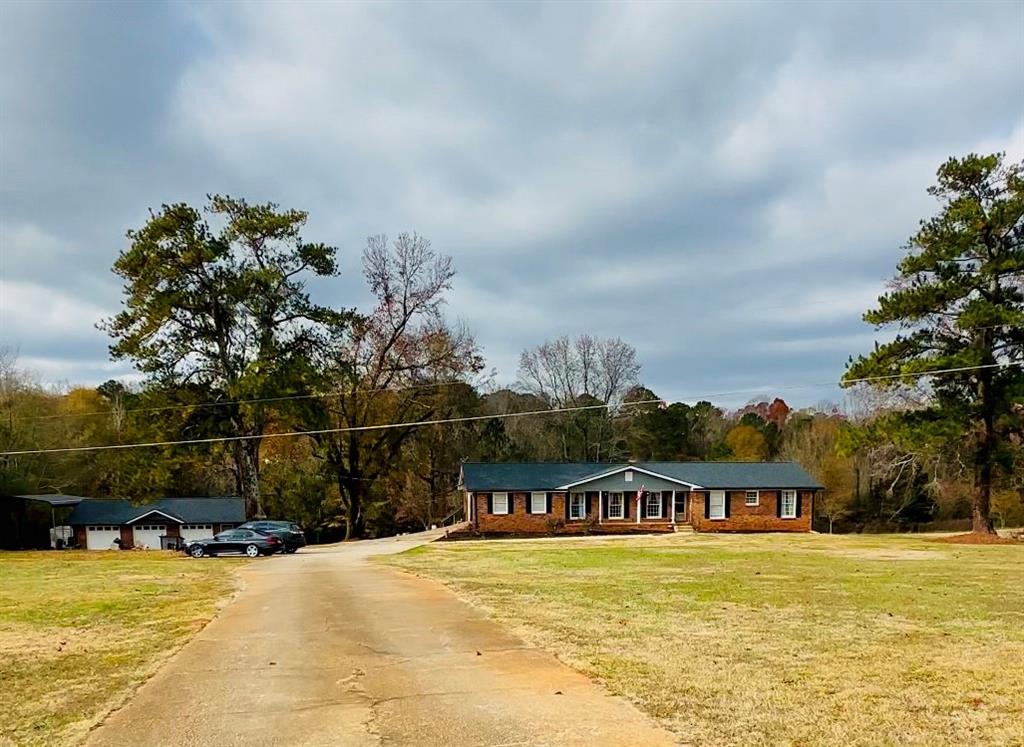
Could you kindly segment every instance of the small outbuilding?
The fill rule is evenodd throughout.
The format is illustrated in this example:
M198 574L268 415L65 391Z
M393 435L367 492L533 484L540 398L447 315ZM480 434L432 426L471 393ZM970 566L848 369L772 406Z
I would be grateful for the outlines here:
M84 499L76 505L68 520L74 531L77 546L82 549L105 550L119 547L126 548L159 549L177 545L180 541L211 537L217 533L246 522L244 498L238 497L212 497L208 498L166 498L143 504L135 504L127 500L111 499Z

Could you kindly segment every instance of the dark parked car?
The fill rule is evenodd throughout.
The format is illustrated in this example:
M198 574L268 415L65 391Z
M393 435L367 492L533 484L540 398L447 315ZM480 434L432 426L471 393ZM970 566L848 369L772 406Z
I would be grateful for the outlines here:
M239 528L259 531L259 532L276 536L284 544L284 552L293 553L306 545L305 535L299 526L293 522L272 520L254 520L241 525Z
M188 541L184 543L183 550L193 557L198 558L207 555L213 556L222 554L241 553L251 557L256 557L260 555L269 555L279 551L283 548L283 544L278 537L249 529L237 528L224 531L210 538Z

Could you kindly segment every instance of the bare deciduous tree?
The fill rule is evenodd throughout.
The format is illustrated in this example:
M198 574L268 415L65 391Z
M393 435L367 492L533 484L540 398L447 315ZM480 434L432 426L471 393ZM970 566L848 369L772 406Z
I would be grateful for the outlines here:
M531 350L522 351L519 373L522 388L544 399L556 407L571 406L586 396L607 404L618 404L628 390L637 383L640 369L634 348L619 338L601 339L585 334L571 340L567 336L546 342Z
M439 416L435 386L460 381L482 369L482 362L474 339L462 325L448 325L442 313L445 293L450 289L454 271L450 256L436 254L425 237L402 233L390 245L386 236L372 236L363 255L364 275L378 302L372 312L339 331L319 366L325 387L333 393L315 406L311 425L360 430L379 423L402 423ZM336 476L345 515L346 539L364 535L367 504L374 484L387 470L412 431L411 427L322 434L314 436L322 456Z
M618 338L602 339L585 334L572 340L564 336L521 353L519 371L520 387L556 408L598 404L617 405L637 382L640 369L634 348ZM612 425L607 412L589 411L570 414L558 420L561 425L562 459L578 458L599 460L607 457ZM581 439L577 442L573 435L577 433Z

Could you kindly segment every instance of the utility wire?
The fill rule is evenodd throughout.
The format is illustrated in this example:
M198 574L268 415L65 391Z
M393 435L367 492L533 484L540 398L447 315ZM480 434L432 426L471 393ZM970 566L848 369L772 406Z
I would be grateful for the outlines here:
M209 401L196 403L128 408L120 412L124 414L165 412L175 410L188 410L228 406L328 398L344 393L337 391L321 393L313 393L257 398ZM38 415L18 416L10 419L15 422L112 415L112 410L96 410L76 413L61 413ZM388 391L399 392L469 383L462 381L443 381L424 384L417 384L399 387L377 387L358 391L368 393ZM702 396L723 396L762 391L761 389L751 389L716 393ZM977 330L1024 326L1013 323L971 328ZM823 384L807 385L797 385L793 387L775 387L775 389L807 388L811 386L827 386L833 382Z
M128 408L122 411L123 414L146 412L160 412L172 410L184 410L225 406L277 402L307 399L320 399L336 396L343 393L336 390L331 392L276 396L272 397L213 401L196 403ZM388 391L398 392L419 389L433 388L458 384L470 384L470 382L461 381L446 381L397 387L380 387L358 390L359 392L370 393ZM74 413L63 413L14 417L13 421L38 420L109 415L113 412L108 409Z
M0 452L0 456L14 456L55 453L70 453L217 443L237 442L250 440L374 431L478 421L565 413L603 409L614 409L653 404L664 405L665 401L660 398L626 403L585 405L508 413L502 413L373 425L247 435L122 444L23 450ZM1004 362L999 363L941 369L931 371L863 377L844 380L843 384L851 384L898 379L921 378L953 373L1024 365L1024 362ZM807 384L804 388L817 387L823 384Z

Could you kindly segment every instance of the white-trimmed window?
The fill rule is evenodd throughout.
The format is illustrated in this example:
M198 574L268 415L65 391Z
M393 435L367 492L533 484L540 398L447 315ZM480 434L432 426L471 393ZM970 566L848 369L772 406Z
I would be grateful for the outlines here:
M547 514L547 494L544 492L531 492L531 514Z
M570 520L583 520L586 516L586 498L584 493L572 493L570 497Z
M662 498L660 492L649 492L646 496L646 518L661 518Z
M710 490L709 509L709 518L715 520L725 519L725 506L726 494L724 490Z
M504 515L509 513L509 496L507 492L497 492L492 494L492 514L500 514Z
M109 525L100 525L98 526L88 526L86 531L117 531L119 526Z
M620 519L624 518L624 506L623 493L619 492L611 492L608 496L608 517L612 519Z
M797 491L793 490L783 490L781 499L782 503L781 508L781 518L796 518Z
M749 490L745 492L745 506L759 506L759 491L755 490Z
M633 480L633 471L631 470L626 470L624 473L624 481L627 482L632 482Z
M208 524L186 524L182 526L182 529L187 530L195 530L212 529L212 525Z

